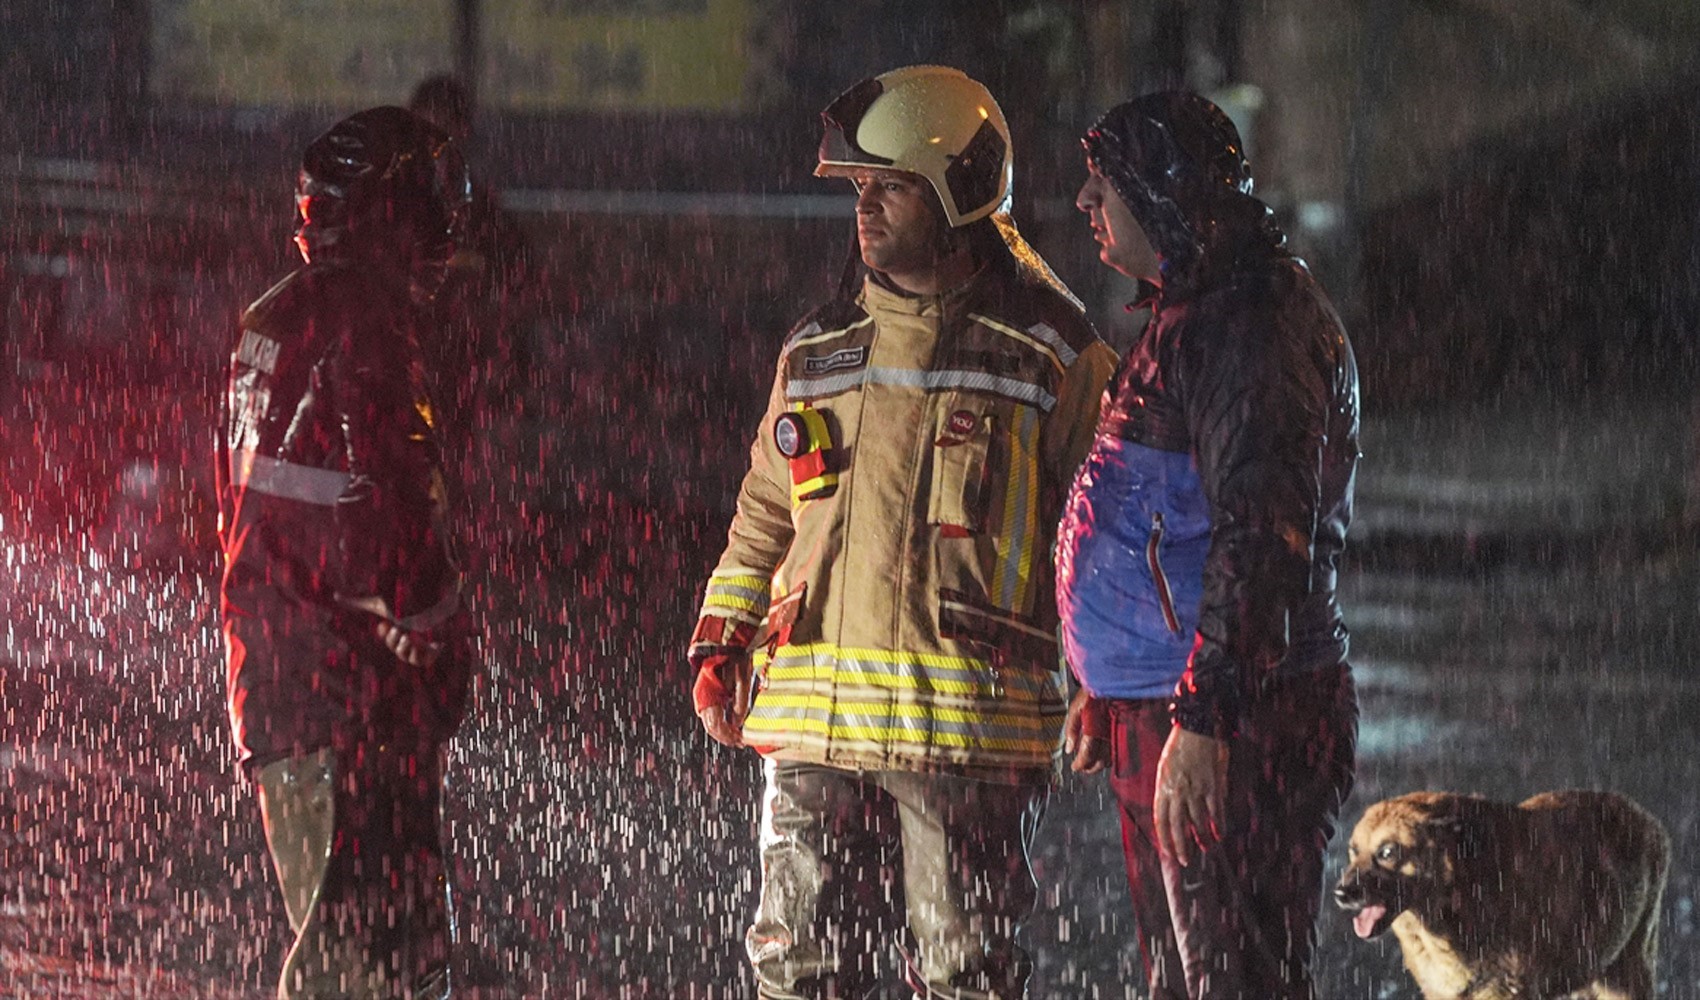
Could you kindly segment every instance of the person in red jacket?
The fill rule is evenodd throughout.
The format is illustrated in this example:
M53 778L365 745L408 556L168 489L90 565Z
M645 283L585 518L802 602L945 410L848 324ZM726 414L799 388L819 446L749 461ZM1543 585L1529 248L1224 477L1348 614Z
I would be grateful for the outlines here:
M1194 93L1148 94L1110 109L1084 136L1088 175L1078 195L1105 264L1141 282L1151 317L1109 385L1094 442L1065 504L1057 545L1057 601L1067 659L1082 685L1064 727L1077 772L1108 769L1119 809L1140 947L1154 1000L1308 1000L1315 995L1311 967L1326 845L1354 778L1357 704L1336 583L1352 512L1359 437L1359 383L1350 340L1327 296L1253 192L1252 173L1236 128L1218 107Z
M306 148L299 177L297 244L306 262L253 304L242 318L229 372L227 412L219 443L220 538L224 556L220 614L227 646L229 713L240 758L256 782L269 846L295 938L280 981L281 998L447 996L449 928L445 867L437 825L442 748L461 722L470 678L470 627L444 525L445 484L418 340L419 310L441 282L467 198L466 169L447 134L403 109L383 106L343 119Z

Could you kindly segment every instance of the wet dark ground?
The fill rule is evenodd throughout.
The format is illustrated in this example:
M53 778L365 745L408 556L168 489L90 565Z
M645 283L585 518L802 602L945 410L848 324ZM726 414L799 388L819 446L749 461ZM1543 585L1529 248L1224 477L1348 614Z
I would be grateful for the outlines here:
M709 746L691 719L678 651L694 614L694 591L723 537L726 476L716 472L687 490L654 488L662 472L741 462L745 418L734 414L636 468L609 461L607 441L579 453L558 430L596 416L540 408L528 423L490 429L489 442L522 460L472 470L470 562L487 612L486 670L473 716L453 746L448 818L467 992L486 997L730 998L752 995L736 944L754 899L755 758ZM1366 431L1361 526L1344 584L1363 709L1358 786L1342 819L1347 828L1375 799L1427 787L1516 799L1557 787L1612 788L1636 797L1667 824L1676 848L1663 919L1662 996L1700 998L1700 889L1693 860L1700 847L1700 672L1700 545L1680 528L1687 410L1651 400L1613 422L1538 400L1502 408L1378 419ZM0 997L267 997L287 943L283 915L263 855L257 805L233 768L223 712L221 651L213 627L214 579L205 547L137 554L133 534L110 528L72 544L0 537L0 726ZM1034 997L1139 997L1118 841L1102 782L1066 776L1053 796L1036 863L1043 894L1027 940L1038 958ZM1318 971L1330 997L1416 997L1392 942L1361 943L1331 908L1321 919ZM572 488L539 488L539 469L565 470ZM639 422L608 433L654 442Z

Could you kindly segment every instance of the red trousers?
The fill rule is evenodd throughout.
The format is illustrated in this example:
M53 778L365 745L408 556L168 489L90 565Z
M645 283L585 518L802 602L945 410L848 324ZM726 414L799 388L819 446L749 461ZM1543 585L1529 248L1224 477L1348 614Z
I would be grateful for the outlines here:
M1276 680L1248 708L1230 742L1223 839L1184 868L1158 851L1152 809L1158 760L1171 728L1167 699L1111 702L1111 785L1120 806L1124 851L1135 913L1136 936L1155 1000L1310 1000L1316 995L1311 973L1316 918L1322 901L1324 853L1343 803L1353 785L1358 705L1349 666Z

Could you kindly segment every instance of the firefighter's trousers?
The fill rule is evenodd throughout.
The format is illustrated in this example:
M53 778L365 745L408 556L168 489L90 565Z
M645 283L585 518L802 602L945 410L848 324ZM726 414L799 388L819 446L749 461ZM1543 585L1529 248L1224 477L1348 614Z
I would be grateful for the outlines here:
M432 1000L448 996L451 923L439 829L441 752L435 748L404 752L375 745L342 751L324 750L275 762L258 770L258 782L266 835L295 939L284 966L278 993L280 1000Z
M861 998L880 988L884 961L893 940L912 942L901 948L904 979L918 997L958 1000L1016 1000L1024 995L1032 963L1015 938L1037 897L1027 855L1049 792L1045 783L1005 784L953 776L895 771L855 771L815 765L768 761L761 827L762 887L758 913L745 938L763 1000L813 1000L826 997Z

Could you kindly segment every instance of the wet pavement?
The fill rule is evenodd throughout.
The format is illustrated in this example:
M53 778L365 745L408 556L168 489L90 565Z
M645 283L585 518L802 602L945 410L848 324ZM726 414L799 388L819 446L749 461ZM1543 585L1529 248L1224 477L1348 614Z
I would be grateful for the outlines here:
M1373 800L1428 787L1516 800L1557 787L1611 788L1634 796L1667 824L1676 847L1662 930L1661 996L1700 997L1700 877L1700 765L1694 720L1700 717L1700 544L1679 525L1689 473L1687 404L1639 398L1633 411L1594 412L1557 399L1379 419L1366 427L1360 522L1343 585L1362 705L1359 780L1341 823L1347 829ZM475 714L454 744L448 811L467 992L478 996L716 998L752 995L736 947L754 895L755 759L709 746L694 727L678 653L699 584L725 528L716 506L670 507L586 476L539 507L537 491L490 489L480 507L534 505L473 532L489 635ZM257 807L231 764L207 553L138 570L114 570L107 555L0 540L0 723L0 997L267 997L288 936L262 851ZM1028 935L1038 961L1034 997L1140 997L1117 834L1102 781L1067 776L1052 799L1037 860L1043 898ZM1392 941L1361 943L1331 907L1321 918L1318 972L1329 997L1416 997ZM505 441L520 453L552 447L521 427ZM742 459L741 429L720 445L727 464Z

